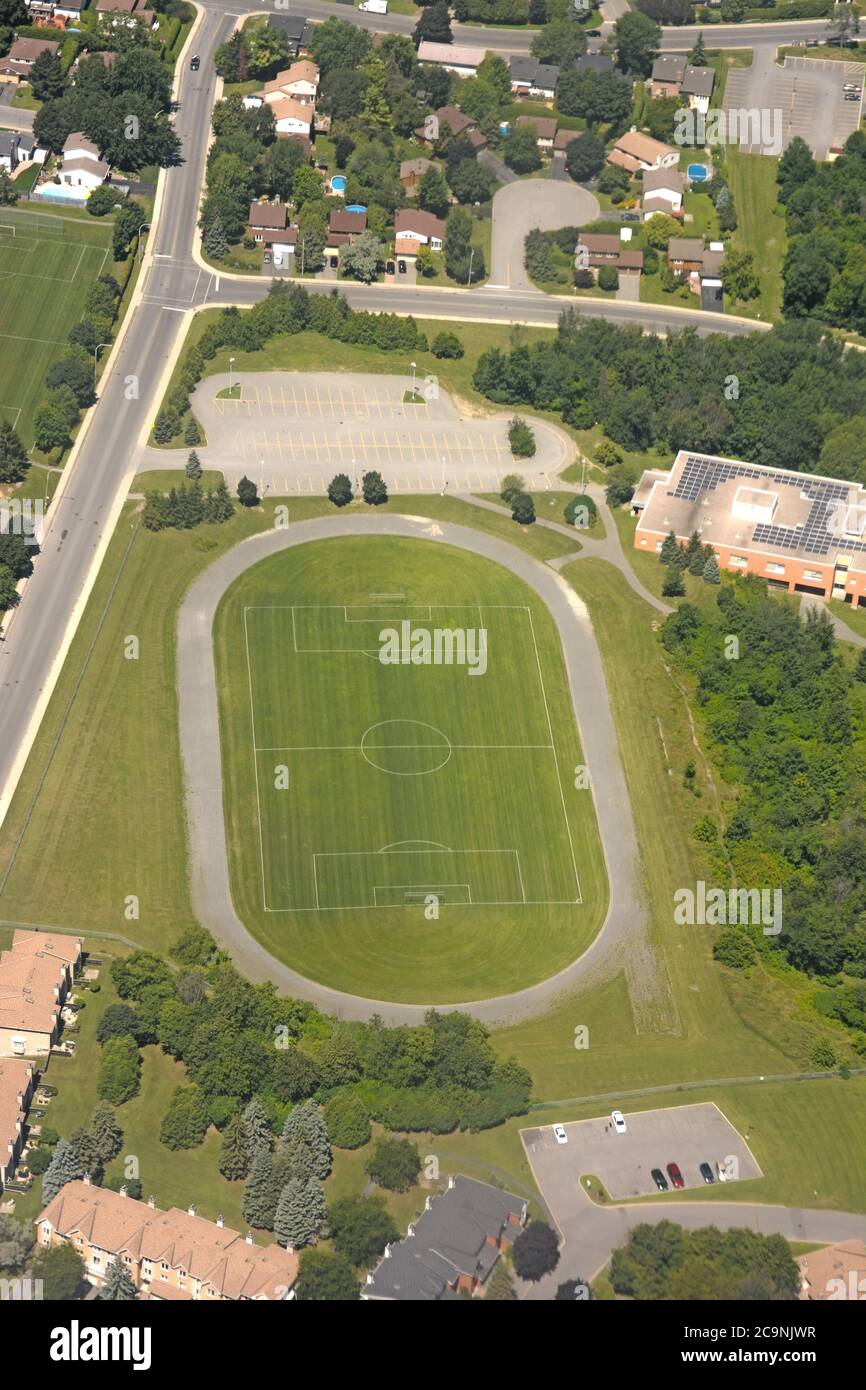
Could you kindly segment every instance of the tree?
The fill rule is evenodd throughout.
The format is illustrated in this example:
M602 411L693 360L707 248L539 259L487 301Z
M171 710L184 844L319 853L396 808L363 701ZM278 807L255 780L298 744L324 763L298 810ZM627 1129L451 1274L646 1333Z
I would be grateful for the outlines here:
M713 957L730 968L739 969L747 968L754 963L757 958L756 948L750 936L741 928L731 928L725 930L713 944Z
M212 259L221 261L225 259L229 252L229 243L227 239L221 218L217 215L212 220L207 227L203 239L204 250Z
M621 71L643 78L648 77L661 40L661 29L654 20L638 11L631 11L616 20L613 39L617 64Z
M515 496L525 491L525 480L520 475L514 474L508 474L503 479L500 488L500 498L510 505Z
M837 1056L832 1044L828 1038L823 1037L816 1040L811 1050L810 1059L813 1065L819 1068L828 1070L837 1065Z
M370 1140L370 1117L364 1102L350 1091L339 1091L325 1102L324 1115L331 1141L338 1149L358 1149Z
M185 476L192 481L197 481L201 479L203 472L199 457L194 449L189 453L185 469Z
M276 139L265 151L261 164L261 173L265 189L271 197L286 203L291 197L294 178L303 161L303 152L299 142L291 139Z
M371 35L365 31L338 19L328 19L323 23L313 26L310 44L310 50L323 78L334 68L357 69L368 57L372 49Z
M103 1045L97 1090L100 1097L114 1105L119 1105L133 1098L139 1091L141 1058L134 1038L126 1035L111 1038Z
M137 1297L137 1290L130 1273L118 1254L109 1264L106 1270L103 1284L98 1294L99 1299L105 1301L134 1301Z
M533 36L531 48L532 55L539 63L559 66L564 69L571 68L577 60L586 52L587 44L586 35L575 18L554 18Z
M34 413L34 442L37 449L44 453L49 453L55 449L62 449L68 444L71 425L68 413L57 399L57 393L52 393L43 399Z
M385 256L385 248L373 232L367 229L344 249L341 259L342 268L355 279L368 284L373 282L384 264Z
M703 32L701 30L698 35L695 43L688 56L688 62L691 66L698 67L702 67L707 66L707 59L703 36Z
M25 1225L18 1221L10 1214L0 1212L0 1270L14 1274L25 1268L33 1243L32 1233ZM37 1150L30 1156L31 1160L41 1150Z
M324 1179L330 1171L332 1159L329 1135L321 1109L312 1099L307 1099L290 1111L286 1119L281 1136L283 1150L288 1156L292 1145L303 1144L309 1153L309 1169L317 1178Z
M279 1244L298 1249L314 1244L325 1222L327 1213L324 1193L321 1183L315 1178L290 1180L281 1191L274 1219L274 1232Z
M49 101L62 96L66 86L66 80L59 55L47 49L43 49L38 55L30 67L29 78L32 94L39 101Z
M247 1152L251 1159L262 1150L270 1155L273 1143L273 1131L266 1111L258 1097L254 1097L247 1105L242 1114L242 1122Z
M102 1164L107 1164L120 1152L123 1141L123 1132L112 1108L103 1102L96 1108L89 1129L95 1153Z
M29 467L27 453L17 433L8 421L2 421L0 425L0 483L16 483L23 480Z
M419 206L423 209L431 212L439 217L443 217L447 211L450 203L447 184L443 175L438 167L431 165L425 172L419 186Z
M124 1002L108 1006L97 1026L96 1039L101 1045L111 1038L126 1035L130 1036L138 1043L143 1040L143 1031L140 1018L133 1008Z
M515 1270L521 1279L536 1282L555 1269L559 1261L559 1252L557 1236L552 1227L543 1221L533 1220L516 1237L513 1248L513 1259Z
M42 1281L43 1298L47 1301L68 1301L75 1295L82 1283L84 1276L84 1261L73 1245L64 1244L59 1246L40 1249L34 1257L33 1266L33 1274L35 1278Z
M4 611L16 605L18 601L18 596L14 577L8 566L0 563L0 611Z
M448 180L453 194L461 204L484 203L490 198L494 180L493 176L483 165L479 164L473 156L448 167Z
M815 174L816 166L810 147L801 136L795 136L791 141L780 158L778 163L776 176L779 187L779 202L786 203L797 189L811 180Z
M242 1118L237 1114L230 1119L223 1132L220 1149L219 1170L228 1181L238 1180L247 1176L249 1171L249 1157Z
M507 165L519 174L529 173L540 168L542 161L537 142L537 134L534 125L522 125L514 124L503 142L502 151L503 157Z
M604 162L605 152L603 142L591 131L585 131L569 142L566 150L565 167L571 178L577 183L591 178L600 171Z
M389 1136L378 1140L365 1166L365 1170L370 1178L380 1186L392 1191L405 1192L416 1182L421 1165L420 1155L417 1147L408 1140Z
M327 493L329 500L336 506L341 507L350 503L353 499L352 482L346 474L338 474L333 478L328 486Z
M369 505L376 506L386 503L388 499L387 487L380 473L374 470L365 473L362 478L362 493L364 501Z
M707 557L702 570L702 577L707 584L716 585L720 584L720 571L718 561L714 552L711 552Z
M590 1287L586 1282L580 1279L570 1279L558 1285L553 1301L590 1301L592 1297Z
M86 210L91 216L102 217L114 211L119 202L123 202L123 197L118 190L105 183L94 188L87 199Z
M721 276L724 290L738 300L744 301L757 297L761 290L754 272L752 253L729 245L721 270Z
M616 267L606 265L600 267L598 273L598 285L600 289L608 292L617 290L619 286L619 276Z
M305 1249L301 1255L296 1290L297 1301L357 1301L359 1297L359 1282L349 1261L342 1255L318 1249Z
M238 499L242 506L249 508L259 505L259 497L256 484L244 475L238 483L237 492Z
M520 416L514 416L509 423L508 434L509 446L513 457L520 458L533 457L536 452L536 444L534 432L530 426Z
M531 495L522 492L517 494L511 499L512 519L522 525L532 525L536 519L534 501Z
M0 206L13 206L19 201L19 193L13 182L5 170L0 171Z
M663 583L662 592L663 596L668 597L679 597L685 595L685 587L681 568L677 565L671 565L668 569L666 576Z
M191 414L185 425L183 435L184 443L190 446L194 446L201 443L201 437L197 422Z
M565 115L583 117L592 125L603 122L614 125L621 125L628 119L632 103L632 86L630 81L614 72L579 71L562 69L556 87L556 108ZM620 175L626 172L619 170Z
M83 1172L71 1144L61 1138L56 1146L50 1165L43 1177L42 1190L43 1203L47 1205L67 1183L83 1177Z
M447 0L435 0L437 2L423 9L413 32L413 38L416 48L425 40L433 42L449 44L453 42L453 33L451 27L450 16Z
M385 1204L384 1198L378 1195L368 1196L358 1195L345 1198L335 1203L328 1211L328 1224L334 1248L349 1259L353 1265L371 1267L388 1245L399 1239L399 1232Z
M678 96L663 96L646 102L644 113L644 123L652 137L663 142L670 142L674 134L678 113L683 110L682 99Z
M189 1085L176 1087L160 1127L160 1141L172 1150L190 1149L202 1144L208 1129L209 1119L205 1098L198 1086L194 1083Z
M244 1218L250 1225L260 1229L273 1229L276 1208L280 1198L281 1189L270 1152L263 1148L255 1153L248 1178L244 1188L242 1210Z
M449 332L442 332L436 336L431 345L431 350L434 356L440 359L461 359L465 353L464 347L457 335Z
M85 408L92 404L95 398L92 364L80 355L80 349L69 348L67 354L51 365L46 375L46 385L53 389L67 385L72 392L79 407Z

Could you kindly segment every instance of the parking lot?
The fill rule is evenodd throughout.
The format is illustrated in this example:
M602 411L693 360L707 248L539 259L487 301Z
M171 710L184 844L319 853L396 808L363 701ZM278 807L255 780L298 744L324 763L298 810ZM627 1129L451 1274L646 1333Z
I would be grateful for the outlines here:
M336 473L343 472L357 480L365 470L379 470L392 491L497 491L504 475L517 469L531 488L548 487L575 453L565 433L545 422L533 421L537 448L533 459L514 461L507 440L510 413L482 417L463 412L434 379L416 376L276 372L209 376L196 389L192 399L193 411L205 430L207 444L198 450L204 467L223 470L230 485L246 473L270 493L321 493ZM150 450L149 465L165 467L165 456Z
M851 133L859 128L862 112L864 63L822 59L805 56L788 56L782 64L776 63L774 49L755 49L752 65L748 68L732 68L728 74L724 103L724 111L747 110L762 112L769 121L769 131L775 132L775 112L779 113L781 148L785 148L796 135L808 144L816 158L825 160L831 150L841 148ZM766 134L759 140L748 138L739 144L749 152L779 153L766 147ZM846 101L846 85L860 88L859 94Z
M595 1175L613 1200L645 1196L663 1197L650 1174L656 1167L664 1172L669 1162L679 1165L686 1188L706 1188L698 1166L708 1162L716 1175L718 1163L737 1174L738 1181L763 1175L746 1142L714 1103L701 1103L625 1114L626 1133L616 1134L609 1114L595 1119L565 1124L567 1143L558 1143L551 1125L521 1131L524 1146L543 1194L554 1215L573 1213L577 1185L583 1175ZM720 1197L728 1184L720 1184L717 1177L713 1190Z

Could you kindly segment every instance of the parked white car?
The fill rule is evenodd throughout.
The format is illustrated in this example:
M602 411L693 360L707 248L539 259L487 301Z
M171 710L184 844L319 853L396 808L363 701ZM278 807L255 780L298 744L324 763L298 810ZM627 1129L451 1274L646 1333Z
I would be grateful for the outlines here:
M561 1124L555 1124L553 1127L553 1132L558 1144L568 1144L568 1137L565 1127Z
M627 1132L627 1128L625 1119L622 1113L618 1110L614 1110L611 1115L611 1118L616 1134L623 1134Z

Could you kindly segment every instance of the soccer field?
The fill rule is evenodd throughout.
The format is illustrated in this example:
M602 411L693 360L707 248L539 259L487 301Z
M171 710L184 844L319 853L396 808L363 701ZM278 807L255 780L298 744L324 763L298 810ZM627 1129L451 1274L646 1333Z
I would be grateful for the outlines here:
M13 425L28 448L33 444L33 414L45 390L45 374L62 353L70 328L83 316L86 293L100 273L113 273L110 227L92 218L85 221L13 208L1 208L0 213L0 417Z
M512 576L471 555L406 540L370 538L317 543L274 557L249 571L226 596L215 623L222 706L227 821L236 907L251 929L304 973L369 994L443 999L520 987L555 971L579 953L598 928L605 890L590 792L575 785L580 753L554 624L536 596Z

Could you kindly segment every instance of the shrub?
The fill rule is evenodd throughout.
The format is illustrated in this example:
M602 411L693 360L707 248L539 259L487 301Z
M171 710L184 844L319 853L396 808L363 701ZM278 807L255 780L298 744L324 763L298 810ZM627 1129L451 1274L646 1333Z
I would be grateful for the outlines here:
M431 349L434 356L441 359L458 359L463 357L465 353L464 345L455 334L448 332L442 332L433 341Z
M521 458L534 456L536 452L536 444L534 430L520 417L514 416L509 424L508 437L509 445L513 456Z
M515 1270L521 1279L536 1282L556 1268L559 1261L559 1253L557 1237L551 1226L544 1222L535 1220L530 1222L516 1238L513 1249L513 1258Z
M340 1148L353 1149L360 1147L369 1141L371 1131L369 1114L362 1100L350 1092L341 1092L330 1098L324 1105L324 1120L332 1144Z
M380 1186L392 1191L405 1192L416 1183L421 1164L420 1155L416 1145L405 1139L390 1136L379 1140L365 1166L365 1170L370 1178Z
M615 291L619 285L619 278L617 268L605 265L600 268L598 272L598 284L601 289L607 291Z

